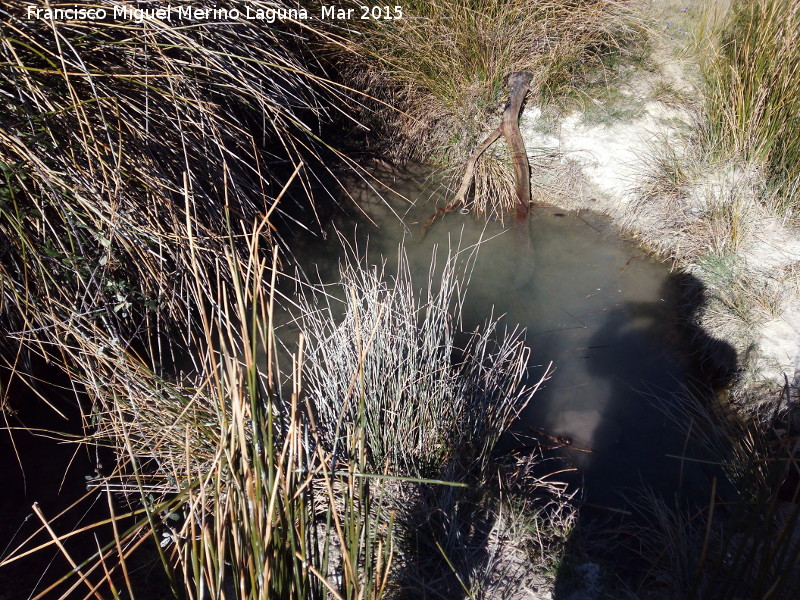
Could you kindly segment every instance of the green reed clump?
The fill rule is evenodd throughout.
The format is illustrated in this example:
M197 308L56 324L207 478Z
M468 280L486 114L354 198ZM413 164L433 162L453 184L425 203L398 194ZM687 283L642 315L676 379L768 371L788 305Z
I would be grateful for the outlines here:
M529 71L534 74L533 95L556 95L577 84L585 71L602 67L602 58L635 34L621 2L610 0L447 0L432 2L414 0L402 4L402 18L382 19L349 22L347 30L333 30L345 52L338 51L336 59L347 79L358 81L375 98L400 110L386 110L380 102L371 104L377 114L370 124L388 140L382 147L399 161L411 159L453 166L463 162L472 150L499 122L499 110L507 98L503 79L514 71ZM475 207L482 212L513 206L513 194L508 188L503 195L483 194ZM501 152L493 159L505 162L507 171L509 159ZM490 180L495 176L488 171L484 176ZM351 2L355 7L369 3Z
M762 161L767 164L772 178L783 189L784 207L794 212L798 211L796 188L800 178L800 81L800 2L796 0L737 0L717 25L716 42L709 48L704 66L709 143L715 149L723 149L748 160Z
M111 472L90 481L90 495L108 503L115 534L90 557L76 557L77 568L43 591L39 597L68 586L66 594L98 588L113 597L123 588L134 598L147 582L132 572L137 549L147 541L169 582L173 598L222 598L380 598L386 592L393 554L393 510L380 475L373 480L363 451L334 462L322 443L301 387L304 368L302 337L284 372L278 372L272 318L276 261L259 248L264 219L246 235L251 252L245 262L231 249L219 257L221 270L215 275L204 271L201 259L191 264L187 304L192 307L184 339L170 342L193 350L190 373L165 376L157 358L138 356L95 327L94 336L76 336L93 324L87 315L54 325L57 334L76 342L63 348L74 381L83 385L92 402L86 414L87 437L83 442L112 448L118 460ZM9 564L47 538L43 529L0 563ZM189 228L178 227L175 232L186 236L193 257L201 251ZM342 433L342 443L357 449L358 428ZM129 500L132 510L115 509L119 493ZM48 523L53 531L65 527L58 518ZM289 381L284 390L278 385L285 376Z

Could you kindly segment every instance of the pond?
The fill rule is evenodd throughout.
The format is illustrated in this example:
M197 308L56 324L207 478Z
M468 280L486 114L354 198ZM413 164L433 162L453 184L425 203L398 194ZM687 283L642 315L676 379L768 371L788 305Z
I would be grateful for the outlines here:
M436 250L441 263L444 254L460 249L470 255L463 318L464 331L471 331L493 315L506 327L523 326L532 354L530 380L536 382L552 362L552 374L517 423L511 448L537 443L552 449L576 470L559 476L581 486L588 506L616 511L625 507L632 491L648 487L667 497L707 488L707 479L698 465L676 458L686 453L686 430L665 415L663 408L676 400L693 368L687 337L678 306L681 293L675 275L640 248L622 239L608 219L592 213L568 213L552 207L534 207L527 225L516 229L512 216L504 223L456 210L435 221L426 232L423 224L446 200L437 181L419 172L415 175L395 175L384 180L397 193L380 198L364 184L350 186L358 207L349 206L349 214L331 221L326 240L293 239L291 244L300 268L311 281L335 282L340 259L353 252L371 264L396 264L398 250L402 244L418 288L424 287L429 278L432 253Z
M512 217L504 223L453 210L425 230L423 224L446 200L437 181L421 172L386 177L395 193L379 197L363 185L354 184L350 190L356 200L342 200L346 214L338 213L328 224L325 236L307 234L284 240L308 280L329 283L338 279L340 261L355 254L365 263L385 263L390 274L402 246L418 289L426 288L434 252L441 266L447 253L460 251L466 271L462 329L470 332L492 318L501 318L501 329L523 327L527 345L531 348L530 383L536 383L552 364L550 377L535 396L504 445L503 451L523 451L537 444L547 448L545 454L561 461L546 461L543 472L560 471L554 478L571 482L584 501L579 521L629 514L638 490L648 487L667 500L679 494L707 502L708 478L704 465L676 458L691 452L686 443L688 424L676 425L662 410L675 402L696 371L686 328L680 277L623 238L607 219L593 213L568 213L552 207L536 206L524 227L515 227ZM25 490L23 481L10 485L4 507L9 518L0 530L4 540L20 541L38 525L29 515L30 498L44 498L40 505L47 516L57 514L68 501L67 497L47 495L66 470L71 476L66 485L69 497L83 488L100 457L67 453L56 442L25 436L19 449L4 448L6 473L19 473L14 457L18 449L25 458L23 466L39 473L35 489ZM14 566L18 573L42 574L41 558L37 555ZM68 571L55 548L46 559L59 561L50 572ZM282 336L287 345L297 340L296 331L286 326ZM39 426L54 430L64 426L36 421ZM83 519L102 519L88 512ZM278 228L297 233L297 227ZM18 578L14 586L28 585ZM10 591L12 583L0 579Z

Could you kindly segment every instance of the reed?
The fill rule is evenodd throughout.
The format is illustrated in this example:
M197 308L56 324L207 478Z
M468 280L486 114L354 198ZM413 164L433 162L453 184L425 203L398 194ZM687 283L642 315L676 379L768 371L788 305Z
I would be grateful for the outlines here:
M25 20L25 3L12 0L0 8L0 84L5 104L0 131L0 237L3 241L0 277L3 341L55 359L87 393L85 442L112 448L119 460L109 477L91 482L98 495L106 494L115 538L40 595L84 593L117 595L121 584L132 598L139 583L129 565L144 542L153 539L172 594L177 597L318 597L325 594L331 548L350 561L340 587L345 595L380 597L391 560L391 515L381 509L380 483L351 479L349 512L340 512L319 532L316 499L324 506L333 490L308 488L320 471L339 497L340 481L299 436L306 433L290 402L270 401L276 390L258 387L254 357L239 361L267 309L252 278L265 272L258 247L271 244L274 228L266 219L277 210L278 184L286 170L272 167L280 160L288 160L300 184L306 176L300 161L315 152L313 122L336 91L310 76L297 54L299 22L280 27L208 22L183 28L164 21L79 23ZM179 348L208 348L194 366L195 379L166 376ZM253 302L265 311L250 318L242 311ZM132 509L119 509L119 493L127 497ZM364 543L377 546L378 554L358 549ZM52 534L54 545L71 534ZM48 532L63 525L46 522Z
M272 263L259 252L257 227L252 236L252 261L242 264L231 251L224 255L231 273L237 274L230 289L222 276L208 286L219 290L218 302L208 309L209 290L201 283L207 276L196 263L196 325L191 325L206 351L195 358L196 373L172 383L157 373L153 364L118 347L101 352L89 339L67 348L75 379L84 383L92 400L91 427L93 441L113 448L120 460L114 472L93 482L102 495L123 494L135 506L143 507L147 515L134 520L120 518L116 538L84 561L85 583L112 589L122 578L132 594L142 582L128 576L132 569L126 566L140 539L153 539L175 597L202 598L325 598L330 593L339 598L380 598L384 593L392 560L392 511L386 500L381 479L369 479L363 454L335 464L316 441L317 431L308 419L301 398L302 344L293 358L290 389L281 390L266 370L276 368L273 358L259 365L256 350L264 342L271 352L275 347L270 328L272 297L265 297Z
M120 339L135 337L142 318L152 320L145 327L161 326L184 315L191 261L202 261L211 270L224 249L229 218L243 224L275 209L271 202L294 167L322 147L313 132L318 116L337 95L335 87L309 75L300 57L299 22L280 27L243 21L229 25L211 20L188 25L148 18L141 23L108 20L95 22L28 20L25 1L11 0L0 7L0 90L4 99L0 135L0 233L3 242L0 290L3 317L12 331L38 331L47 325L38 314L94 314L103 327L114 329ZM188 255L186 240L175 235L175 224L190 221L201 248L193 257ZM195 6L243 7L242 3L200 1ZM307 187L308 170L301 170L297 185ZM114 0L102 4L108 10L128 4Z
M712 27L710 38L716 40L707 49L703 67L706 84L706 110L708 121L707 144L716 151L767 163L771 180L782 190L783 208L794 214L797 210L796 187L800 177L800 144L797 133L800 126L800 96L797 92L800 85L800 45L798 41L800 5L796 0L750 0L734 2L726 13Z

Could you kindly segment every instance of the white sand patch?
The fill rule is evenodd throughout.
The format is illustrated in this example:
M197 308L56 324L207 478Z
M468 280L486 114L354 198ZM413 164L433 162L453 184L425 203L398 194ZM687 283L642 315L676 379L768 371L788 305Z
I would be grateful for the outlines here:
M800 261L800 237L796 231L788 229L783 221L775 217L765 217L759 221L754 229L753 239L744 258L749 268L753 270L767 272L796 263Z
M561 123L560 150L564 158L582 164L584 173L606 198L605 206L611 213L623 210L630 201L638 179L645 169L651 146L660 137L671 133L664 121L677 116L677 112L658 103L646 103L644 117L628 122L619 122L608 125L590 125L582 122L582 114L572 113Z
M652 146L657 140L675 135L674 120L685 117L681 112L657 102L649 102L644 105L644 114L639 118L629 121L621 121L605 124L584 123L582 113L574 112L559 122L557 135L538 131L537 122L542 112L535 107L524 112L519 126L530 155L534 159L544 153L557 153L561 162L578 165L594 192L571 200L567 208L590 208L616 217L624 214L628 205L634 198L634 193L642 174L646 169Z
M757 365L761 373L769 379L779 384L783 383L783 372L792 383L797 377L797 366L800 361L800 300L795 297L787 305L787 309L781 317L767 322L760 327L757 341L760 353Z

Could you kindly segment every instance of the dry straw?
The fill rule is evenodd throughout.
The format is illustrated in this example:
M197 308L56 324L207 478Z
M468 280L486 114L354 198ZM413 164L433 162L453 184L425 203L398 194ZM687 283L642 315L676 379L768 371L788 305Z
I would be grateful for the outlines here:
M623 3L612 0L451 0L444 2L412 1L403 3L404 19L355 22L346 31L334 30L331 35L339 38L337 59L348 77L359 82L372 96L400 109L386 111L383 105L374 105L377 118L366 121L383 135L385 151L402 162L411 159L455 168L460 165L487 134L497 127L507 94L503 81L511 72L526 71L534 74L531 102L559 95L578 86L584 75L593 69L603 69L602 60L640 32ZM506 152L499 150L487 154L476 167L475 210L481 213L503 212L514 206L512 167ZM454 172L455 188L463 173Z

